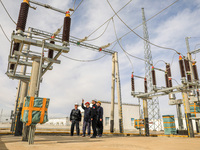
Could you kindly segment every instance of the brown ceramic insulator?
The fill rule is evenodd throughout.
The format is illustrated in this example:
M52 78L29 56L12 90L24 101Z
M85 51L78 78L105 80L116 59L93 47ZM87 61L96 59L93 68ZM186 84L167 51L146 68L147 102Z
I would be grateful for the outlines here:
M186 72L189 72L190 71L189 60L184 59L184 61Z
M191 74L187 74L187 81L190 82L191 82ZM190 88L192 88L191 84L189 87Z
M166 69L168 77L171 77L171 72L170 65L168 63L166 66Z
M62 41L65 42L69 42L70 32L71 18L69 17L65 17L64 19L63 32Z
M14 70L15 64L10 64L10 70Z
M156 85L156 79L155 70L152 70L152 77L153 85Z
M149 92L148 91L147 85L147 81L145 79L144 81L145 93Z
M183 60L179 60L179 64L181 76L182 78L186 77L185 71L184 67Z
M16 30L22 30L24 33L25 30L27 18L28 16L29 6L26 2L22 2L24 3L21 3L21 6L18 19Z
M195 65L192 66L194 77L195 80L199 80L197 69L197 66Z
M12 54L13 56L15 51L19 51L20 43L14 43L13 48Z
M54 50L50 49L48 51L48 58L53 58L54 52ZM55 42L54 41L50 41L51 44L55 44Z
M134 81L134 77L131 78L132 91L135 91Z
M169 87L172 87L172 81L173 80L169 79L168 84Z
M165 73L165 77L166 87L169 87L168 81L169 83L169 81L167 73Z

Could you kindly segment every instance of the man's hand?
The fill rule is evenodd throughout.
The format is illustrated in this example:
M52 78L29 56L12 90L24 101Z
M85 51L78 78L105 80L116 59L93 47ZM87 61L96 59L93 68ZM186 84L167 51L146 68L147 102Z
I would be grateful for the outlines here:
M102 121L102 119L99 120Z
M82 99L82 103L84 103L84 99Z
M90 119L93 120L93 118Z

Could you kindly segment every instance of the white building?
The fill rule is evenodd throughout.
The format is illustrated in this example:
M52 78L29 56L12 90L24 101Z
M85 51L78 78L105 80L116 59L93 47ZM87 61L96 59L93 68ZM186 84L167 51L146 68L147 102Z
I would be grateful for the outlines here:
M134 127L134 121L135 119L139 119L139 105L137 104L131 104L123 103L122 105L123 123L123 127L125 131L136 130ZM111 106L111 102L101 101L102 104L101 105L103 108L104 112L103 116L103 120L104 130L110 130L110 122ZM118 105L119 104L115 103L114 110L114 131L117 132L119 131L119 122L118 109ZM80 112L84 112L80 105L79 108L82 111ZM85 113L82 113L82 117L83 115Z
M134 128L134 120L139 118L139 105L137 104L129 104L123 103L122 105L123 123L125 132L126 131L136 131L138 130ZM110 130L110 118L111 108L111 104L110 102L100 101L102 102L101 106L103 107L104 113L103 118L104 130L105 132L109 132ZM70 128L71 122L70 124L69 117L65 117L67 118L49 119L49 121L45 124L48 125L60 126L65 126L68 128ZM115 132L119 132L119 128L118 105L119 104L115 103L114 112L114 130ZM83 120L84 114L84 110L83 110L80 105L78 108L81 110L82 114L82 120L80 126L82 127Z

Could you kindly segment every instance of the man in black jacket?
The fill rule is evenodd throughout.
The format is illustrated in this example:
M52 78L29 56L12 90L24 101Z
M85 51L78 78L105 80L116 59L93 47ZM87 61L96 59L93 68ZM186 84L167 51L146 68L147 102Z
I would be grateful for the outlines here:
M84 114L83 129L83 133L82 137L85 137L86 133L86 129L87 127L88 136L90 136L90 130L91 126L90 128L91 124L91 112L90 103L88 102L85 103L86 107L84 105L84 101L82 98L82 109L84 109Z
M97 134L96 128L97 122L97 108L96 101L94 100L92 100L92 105L93 103L91 110L91 119L92 123L93 135L92 134L91 138L96 138Z
M73 136L74 131L74 127L76 124L76 132L79 137L80 130L79 129L79 123L81 120L81 113L79 109L78 110L78 105L79 104L75 103L75 109L72 109L70 116L70 121L72 122L71 127L71 136Z
M101 107L101 103L99 100L97 103L97 114L98 112L97 119L97 128L98 136L101 137L102 137L103 129L103 107Z

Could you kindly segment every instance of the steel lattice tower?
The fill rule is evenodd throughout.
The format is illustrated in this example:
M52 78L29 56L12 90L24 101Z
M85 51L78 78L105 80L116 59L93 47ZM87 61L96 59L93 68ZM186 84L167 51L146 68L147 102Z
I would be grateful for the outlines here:
M151 49L149 42L146 42L149 41L148 29L147 28L146 19L145 15L144 8L142 8L142 12L143 26L143 33L144 39L145 39L148 41L144 41L144 57L146 61L145 62L145 74L147 81L148 92L152 91L153 89L152 79L151 70L151 64L153 64L152 58ZM152 130L161 130L162 128L160 112L159 103L159 99L157 98L155 98L151 100L148 100L148 106L149 122L153 122L153 124L149 124L149 128ZM157 123L157 124L155 123L156 121Z

